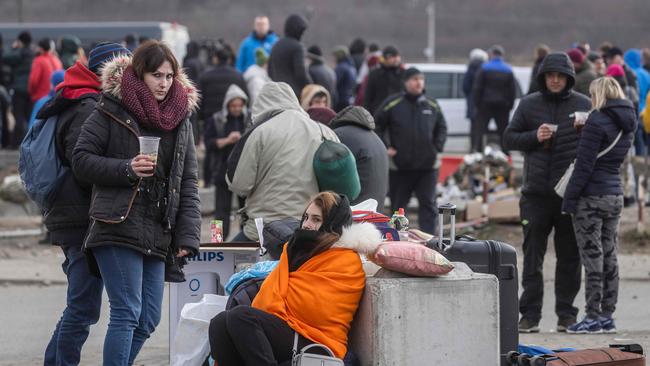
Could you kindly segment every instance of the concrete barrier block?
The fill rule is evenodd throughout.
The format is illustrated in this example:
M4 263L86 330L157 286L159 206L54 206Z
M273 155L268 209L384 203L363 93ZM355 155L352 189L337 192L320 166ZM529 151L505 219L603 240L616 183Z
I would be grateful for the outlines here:
M474 273L463 263L454 263L457 267L446 276L434 278L423 278L411 277L382 269L372 277L367 278L365 291L350 334L350 348L360 358L362 366L480 365L499 365L499 329L498 280L492 275Z

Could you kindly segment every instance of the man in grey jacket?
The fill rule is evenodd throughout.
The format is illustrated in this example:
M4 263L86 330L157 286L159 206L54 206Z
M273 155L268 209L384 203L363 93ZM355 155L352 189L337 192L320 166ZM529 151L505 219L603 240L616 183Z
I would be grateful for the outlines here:
M383 212L385 200L388 188L388 182L389 162L384 143L374 131L375 127L374 117L364 108L359 106L348 106L339 112L329 124L340 139L342 143L348 147L355 158L361 186L361 191L358 197L350 203L357 204L371 198L378 201L377 212Z
M322 140L321 133L329 140L339 142L335 133L328 127L311 120L308 115L301 107L291 87L285 82L269 82L261 90L252 108L252 116L253 128L244 135L231 154L227 166L227 182L232 192L246 199L245 207L241 211L244 221L244 230L235 237L234 241L258 240L254 219L261 218L268 222L290 217L301 218L306 204L310 198L319 192L318 184L313 169L313 157Z

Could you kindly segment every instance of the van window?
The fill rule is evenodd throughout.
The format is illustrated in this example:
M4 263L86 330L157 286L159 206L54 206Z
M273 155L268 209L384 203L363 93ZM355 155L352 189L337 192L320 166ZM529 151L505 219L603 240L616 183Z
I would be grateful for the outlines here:
M426 94L431 97L438 99L445 99L454 98L454 73L432 72L425 72L425 86Z

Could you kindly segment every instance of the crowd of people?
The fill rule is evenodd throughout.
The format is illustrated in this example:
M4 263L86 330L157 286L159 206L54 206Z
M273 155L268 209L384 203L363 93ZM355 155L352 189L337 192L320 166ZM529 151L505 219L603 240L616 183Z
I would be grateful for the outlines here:
M348 330L363 289L363 272L357 252L368 252L380 236L374 228L351 226L350 205L374 198L381 213L387 195L393 211L406 206L414 193L418 200L418 226L425 232L436 233L438 162L447 138L447 121L436 100L426 95L424 74L416 68L405 68L397 47L369 44L360 39L331 50L332 69L318 44L305 48L300 39L310 26L304 17L291 14L286 20L282 37L271 30L268 16L255 17L252 32L242 41L238 52L226 42L190 42L182 63L164 43L149 39L136 46L133 36L122 44L103 42L93 46L86 56L77 39L40 40L34 49L29 32L22 32L1 60L11 76L0 90L3 111L2 147L17 148L26 132L30 120L58 115L55 141L60 160L71 169L43 217L53 244L61 246L66 259L63 267L68 279L67 306L46 349L45 365L77 364L90 326L98 321L103 289L110 299L110 321L104 345L104 365L130 365L160 320L164 280L171 280L184 258L198 253L201 226L199 184L216 187L215 218L224 222L224 236L236 241L259 241L254 219L262 216L266 222L291 218L303 219L282 254L279 266L265 282L251 307L238 307L215 318L210 327L212 354L219 364L275 364L290 360L294 332L300 346L314 341L328 345L340 358L346 354ZM613 318L618 294L617 233L623 202L620 168L632 146L642 155L645 150L645 128L641 122L650 85L650 51L621 50L607 43L594 53L585 42L560 53L539 45L529 89L510 118L516 97L516 82L502 46L472 50L463 88L472 125L471 151L482 151L489 121L495 119L503 150L524 152L524 181L520 203L524 242L520 332L539 332L543 291L542 264L552 229L557 257L555 295L558 330L573 333L616 332ZM315 152L324 139L344 143L354 156L362 190L357 198L320 190L313 166ZM573 302L581 285L581 264L586 269L586 316L579 322ZM140 152L139 136L159 138L157 157ZM233 197L238 200L241 232L230 234ZM574 160L574 171L562 198L554 189ZM328 301L332 309L312 309L310 301ZM204 166L199 170L197 153L204 148ZM586 121L579 121L576 112L590 112Z

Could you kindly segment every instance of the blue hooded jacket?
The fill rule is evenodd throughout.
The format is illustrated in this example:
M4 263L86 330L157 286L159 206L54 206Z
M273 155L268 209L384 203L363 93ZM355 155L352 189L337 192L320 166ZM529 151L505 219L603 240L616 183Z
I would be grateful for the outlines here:
M277 42L278 38L276 34L272 31L269 31L263 39L258 38L254 30L243 40L239 50L239 54L236 61L236 67L240 73L244 73L251 65L255 64L255 51L257 48L261 48L265 51L267 55L270 55L273 45Z
M624 55L624 62L636 73L639 89L639 113L645 108L646 100L647 95L650 88L650 74L643 68L642 61L642 55L639 49L632 48L626 51Z

